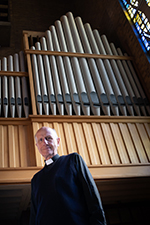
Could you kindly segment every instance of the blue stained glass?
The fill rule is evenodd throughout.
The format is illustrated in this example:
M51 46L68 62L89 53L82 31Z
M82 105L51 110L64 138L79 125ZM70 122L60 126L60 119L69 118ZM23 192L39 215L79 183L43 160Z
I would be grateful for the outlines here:
M150 35L147 34L147 32L150 32L150 29L148 25L149 23L148 18L146 18L146 16L139 8L138 12L136 8L133 7L137 6L138 2L139 1L134 1L130 0L130 4L126 2L128 1L122 0L120 0L120 4L122 1L122 8L126 7L125 8L127 12L128 12L129 16L133 22L135 26L137 31L140 36L141 41L139 40L140 44L142 40L142 42L145 47L146 51L148 52L150 49L150 41L147 40L147 38L150 38ZM148 3L150 3L150 1L148 0L145 1ZM140 38L138 37L137 37L138 39ZM143 46L142 47L143 49Z

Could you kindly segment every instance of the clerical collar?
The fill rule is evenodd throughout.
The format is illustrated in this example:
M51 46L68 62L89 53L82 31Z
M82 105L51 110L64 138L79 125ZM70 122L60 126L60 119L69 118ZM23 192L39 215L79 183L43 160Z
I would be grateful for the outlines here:
M57 154L51 158L47 160L45 160L45 163L47 166L56 161L60 156Z

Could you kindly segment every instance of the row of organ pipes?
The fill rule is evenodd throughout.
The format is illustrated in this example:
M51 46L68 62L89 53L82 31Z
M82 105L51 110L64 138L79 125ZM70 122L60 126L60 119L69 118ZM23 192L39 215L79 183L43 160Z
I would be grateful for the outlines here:
M74 18L72 12L68 13L55 22L55 26L53 25L46 31L44 36L40 37L36 43L30 46L32 50L31 58L37 111L39 115L89 115L94 115L98 116L102 115L131 116L150 116L150 106L148 101L139 81L135 70L130 60L92 58L88 58L72 56L50 55L45 52L48 51L82 53L110 55L127 56L127 53L123 54L120 48L116 48L113 43L109 43L105 35L100 36L98 30L92 30L89 23L83 24L81 17ZM2 116L2 108L4 117L16 117L28 117L29 113L29 96L26 77L0 76L0 116ZM21 50L19 53L8 57L8 62L5 56L0 63L0 70L5 71L14 71L20 71L25 72L25 61L23 52ZM34 54L34 50L39 50L38 54ZM40 50L44 50L45 54L40 54Z
M56 115L57 111L61 115L67 114L70 115L96 115L113 115L120 116L118 115L145 116L150 115L150 106L141 86L131 62L127 60L101 59L63 56L46 55L46 53L43 55L39 54L32 54L32 64L35 87L35 91L38 114L42 115L43 114L47 115L51 114ZM98 30L92 30L90 24L86 23L84 26L81 17L74 18L72 13L69 12L54 23L55 25L50 26L43 37L30 48L33 50L38 50L63 52L84 53L110 55L115 55L124 56L120 48L116 48L113 43L109 44L106 36L104 35L100 36Z
M18 118L24 117L28 117L29 113L29 93L28 89L27 78L23 76L22 77L16 76L11 76L1 75L0 77L0 117L4 116L5 118L10 117L14 118L15 117L20 117ZM8 58L4 57L0 61L0 69L2 75L3 70L4 71L19 72L26 72L25 61L23 50L18 53L20 54L16 53L13 57L12 55L8 56Z

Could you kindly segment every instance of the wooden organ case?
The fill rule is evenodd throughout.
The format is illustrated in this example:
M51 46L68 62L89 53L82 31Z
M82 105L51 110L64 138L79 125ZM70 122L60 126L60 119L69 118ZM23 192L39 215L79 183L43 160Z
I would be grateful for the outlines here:
M139 189L141 188L143 193L143 199L150 198L149 192L150 170L150 107L149 102L136 76L137 75L132 63L135 58L122 53L121 49L115 47L113 43L108 43L106 35L100 36L97 30L92 30L89 24L83 24L80 17L74 19L72 13L68 13L55 22L55 26L50 26L49 30L45 32L23 31L23 39L24 47L23 52L19 52L20 58L20 64L23 59L27 66L27 71L23 65L20 70L17 70L17 58L14 70L11 66L11 56L8 60L8 71L5 62L2 62L0 74L1 78L1 84L8 84L9 94L12 92L13 81L15 87L19 93L17 81L21 84L22 92L22 109L20 109L19 98L19 94L14 113L13 93L7 105L7 93L3 92L3 106L1 103L0 134L0 191L20 189L22 191L21 210L26 210L30 201L30 182L33 174L40 170L44 164L43 159L38 152L35 145L34 136L35 132L42 126L48 126L54 128L61 139L61 141L58 151L60 155L78 152L83 158L88 166L101 194L104 204L111 204L118 201L126 202L130 200L137 200L136 195L140 193ZM21 57L24 51L25 60ZM65 33L62 35L62 29ZM26 85L27 89L23 90Z

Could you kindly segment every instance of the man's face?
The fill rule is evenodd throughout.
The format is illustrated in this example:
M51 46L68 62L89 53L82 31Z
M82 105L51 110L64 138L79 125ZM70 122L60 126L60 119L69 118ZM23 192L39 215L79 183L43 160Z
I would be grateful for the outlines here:
M59 146L60 138L58 138L55 132L50 128L45 128L41 129L41 130L37 132L36 137L36 145L40 153L46 160L53 157L53 156L57 154L57 147Z

